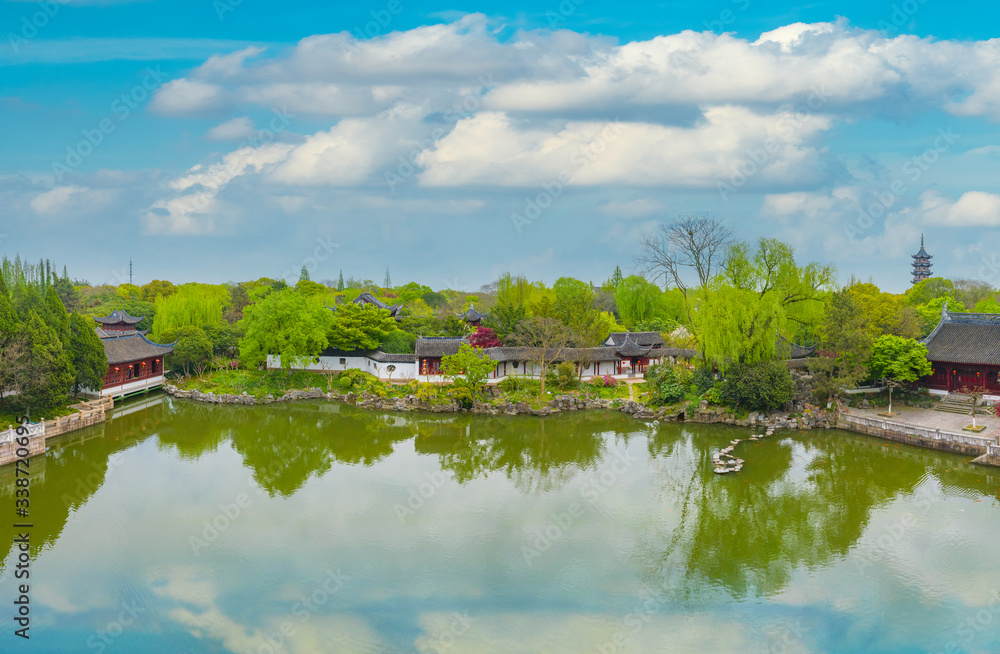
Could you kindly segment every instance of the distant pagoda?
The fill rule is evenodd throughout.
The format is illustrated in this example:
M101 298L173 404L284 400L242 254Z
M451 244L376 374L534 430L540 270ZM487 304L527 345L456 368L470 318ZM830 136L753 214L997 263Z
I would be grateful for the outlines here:
M931 263L932 255L929 255L924 248L924 237L922 233L921 238L921 245L920 249L915 255L911 255L913 260L912 266L913 270L912 284L916 284L930 277L931 277Z

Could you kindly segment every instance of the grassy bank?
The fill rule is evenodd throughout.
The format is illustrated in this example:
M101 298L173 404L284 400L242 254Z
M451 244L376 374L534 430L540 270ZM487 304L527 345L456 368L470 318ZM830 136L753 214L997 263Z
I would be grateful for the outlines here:
M385 398L401 398L411 394L435 404L445 404L457 399L465 403L472 403L469 391L462 385L425 383L416 381L389 383L361 371L353 370L330 374L300 371L223 370L185 378L175 383L179 388L217 394L239 395L243 393L259 398L269 396L279 397L287 391L319 388L325 392L366 393ZM536 379L509 378L497 385L499 396L483 391L483 399L490 403L526 402L534 407L545 405L556 395L568 394L587 399L627 400L629 396L628 385L623 383L612 386L597 385L584 381L558 387L547 382L545 395L541 396L540 381ZM634 384L634 400L643 402L646 398L646 383Z

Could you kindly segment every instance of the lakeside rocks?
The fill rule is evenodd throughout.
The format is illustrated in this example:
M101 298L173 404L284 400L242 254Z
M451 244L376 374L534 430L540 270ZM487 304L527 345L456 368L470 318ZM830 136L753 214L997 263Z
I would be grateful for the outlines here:
M410 395L400 398L385 398L369 394L325 392L318 388L303 390L290 390L278 397L271 395L259 398L243 393L238 395L208 393L197 390L183 390L168 382L163 387L164 392L174 397L215 404L252 405L315 399L333 400L372 410L403 411L423 411L433 413L455 413L464 411L487 415L524 415L545 416L560 412L586 410L617 410L639 420L682 421L710 424L716 423L738 426L764 426L770 431L777 429L827 429L836 427L836 415L826 413L806 414L797 418L753 412L747 418L739 419L723 408L710 408L703 401L698 408L689 414L684 408L650 407L632 400L590 399L567 394L554 396L545 406L533 407L528 402L477 402L469 409L464 409L459 401L433 402Z

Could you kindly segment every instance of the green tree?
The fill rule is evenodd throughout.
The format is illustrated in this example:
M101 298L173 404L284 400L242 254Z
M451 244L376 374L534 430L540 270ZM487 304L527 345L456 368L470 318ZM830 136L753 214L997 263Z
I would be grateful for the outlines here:
M165 332L185 326L196 326L201 327L223 323L223 314L230 301L230 291L226 286L194 283L177 286L177 291L166 297L157 297L155 304L155 318L153 324L154 340L162 339Z
M549 366L555 361L562 360L566 355L569 347L573 341L575 335L562 323L554 318L531 317L521 321L510 335L509 340L512 344L531 348L528 352L528 359L534 363L540 370L541 376L540 395L545 395L545 384Z
M621 322L630 328L634 328L637 324L652 318L661 292L658 287L641 276L634 275L626 278L619 283L615 291L615 300Z
M403 353L407 354L415 352L415 335L399 329L390 332L384 337L379 345L380 350L387 353Z
M70 357L70 361L75 372L75 378L73 384L74 398L82 388L88 388L94 390L101 390L104 378L108 371L108 364L104 346L94 330L94 325L92 320L77 313L72 313L70 320L70 334L68 348Z
M58 294L51 285L46 291L44 300L45 302L45 322L54 329L60 340L64 345L68 343L70 334L70 317L65 308Z
M212 358L213 350L212 343L201 327L186 325L173 330L177 343L171 356L171 364L179 366L184 370L185 375L189 375L193 371L200 373L207 367Z
M930 333L937 325L941 319L943 310L946 303L948 312L963 313L967 311L964 305L960 302L948 296L941 296L931 300L924 304L917 306L915 310L921 322L921 333L925 335Z
M1000 302L997 301L996 297L991 296L982 299L977 302L973 310L976 313L1000 313Z
M932 300L944 297L953 298L955 295L955 284L949 280L939 277L932 277L919 282L906 291L905 296L905 301L912 306L924 305Z
M468 388L474 400L480 399L480 390L496 367L497 363L482 351L467 344L462 343L457 354L442 357L441 364L441 370L444 376L451 379L456 386Z
M338 305L329 328L328 341L331 346L342 350L375 349L386 335L396 329L396 323L387 310L368 305L363 306L351 303Z
M32 314L25 326L28 345L31 376L18 397L19 403L26 408L48 408L63 403L75 378L68 358L54 329L45 324L37 314Z
M885 335L878 338L874 343L868 365L871 375L876 379L885 380L889 385L889 414L893 413L891 401L893 382L902 384L915 382L921 377L931 374L932 364L926 358L928 351L925 345L914 340L891 335Z
M616 265L614 272L611 277L610 284L613 288L617 288L619 284L623 281L623 276L619 266Z
M303 265L300 272L299 281L311 281L311 279L307 267Z
M390 273L387 265L384 281L383 287L386 289L391 289L392 287Z
M786 364L781 361L770 360L749 364L740 363L730 367L720 389L720 397L724 403L735 408L757 411L779 409L794 398L794 383Z
M824 309L821 333L821 344L823 352L833 361L828 365L821 363L815 364L815 373L823 376L828 397L836 394L842 387L853 387L864 378L875 338L870 331L871 325L858 299L858 295L852 292L852 287L831 294Z
M140 299L147 302L155 302L158 297L167 297L177 292L177 287L169 281L159 280L154 280L140 287L141 292Z
M264 362L268 354L280 356L280 366L288 372L300 359L316 357L328 344L327 334L332 318L331 312L318 298L308 298L292 289L286 289L273 292L244 309L244 316L239 324L245 334L240 344L240 356L246 366L255 367Z
M9 294L3 275L0 275L0 346L10 338L18 333L19 321Z

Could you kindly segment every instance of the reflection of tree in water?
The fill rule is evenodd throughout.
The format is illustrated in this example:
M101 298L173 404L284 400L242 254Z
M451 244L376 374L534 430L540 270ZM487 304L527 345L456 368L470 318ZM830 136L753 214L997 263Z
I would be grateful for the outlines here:
M271 495L291 496L311 476L321 476L329 470L334 462L369 466L392 453L394 444L412 436L412 428L405 419L395 415L363 411L350 407L322 402L301 402L270 405L248 411L243 407L226 407L236 414L224 416L231 426L233 448L243 456L245 464L252 469L256 483Z
M660 469L662 520L657 523L636 555L648 572L650 584L669 589L679 600L698 601L708 587L722 588L738 598L767 595L783 590L796 566L821 566L847 553L866 529L873 509L914 491L927 471L926 464L901 455L894 447L874 454L856 439L839 431L785 438L780 435L762 442L759 448L743 442L736 454L748 460L741 474L720 477L714 473L710 456L738 432L700 426L697 435L681 432L680 426L664 426L649 445ZM942 465L944 455L935 453Z
M599 417L592 414L574 413L541 418L522 416L484 416L460 415L437 421L420 420L414 446L419 453L439 455L442 469L452 471L456 480L462 483L496 472L503 472L524 493L542 492L560 487L578 471L594 466L603 458L605 435L620 425L612 416Z
M156 432L164 422L164 406L160 403L132 414L114 418L86 429L49 439L47 443L49 450L45 455L29 459L30 501L28 522L34 525L30 531L32 559L55 544L62 532L71 514L81 508L101 487L109 476L116 474L112 463L114 455L128 449ZM0 468L0 506L13 513L15 505L15 467L10 465ZM13 528L13 520L0 521L0 547L5 555L9 554L20 531Z

